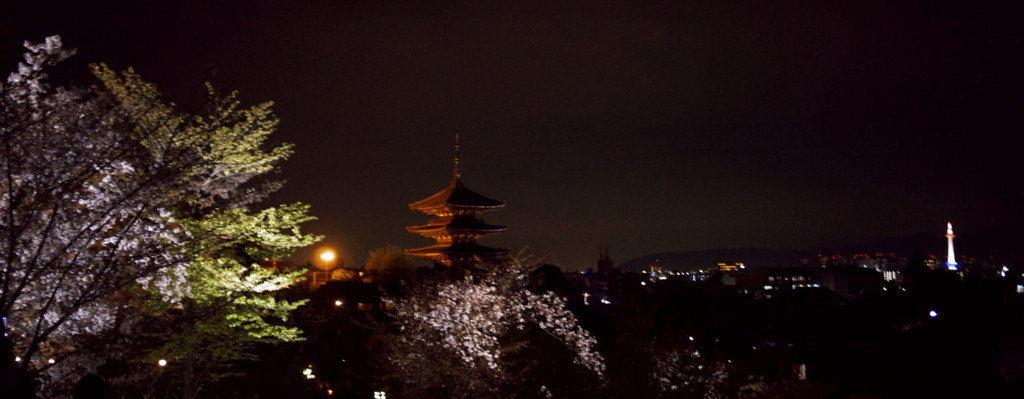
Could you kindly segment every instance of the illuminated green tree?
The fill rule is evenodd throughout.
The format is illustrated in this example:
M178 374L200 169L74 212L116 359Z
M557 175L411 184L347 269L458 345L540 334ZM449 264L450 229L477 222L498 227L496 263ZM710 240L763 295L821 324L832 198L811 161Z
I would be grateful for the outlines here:
M131 112L134 131L146 133L140 141L153 154L174 153L176 148L190 148L204 161L186 165L183 170L193 183L190 192L182 193L182 204L186 204L180 224L189 238L182 247L190 260L179 267L165 269L145 282L155 302L147 306L162 316L151 335L158 346L147 353L146 360L167 359L184 398L196 397L206 382L232 375L230 368L236 361L253 359L249 351L257 343L301 340L299 329L280 325L303 301L293 302L275 298L275 292L300 280L303 271L283 271L259 266L259 260L286 258L294 249L315 243L320 238L299 232L299 224L314 219L308 215L308 207L297 203L250 213L245 207L274 189L275 185L239 190L248 180L272 170L277 163L291 154L291 145L284 144L267 149L267 138L275 129L278 121L271 111L269 102L247 108L241 107L235 91L224 95L207 83L207 98L196 113L183 113L164 103L154 85L144 82L133 70L118 73L101 64L93 67L93 72L121 107Z
M299 329L279 324L288 319L289 313L306 301L286 301L275 297L273 293L300 280L304 271L283 271L262 266L257 262L262 259L277 259L288 255L295 248L311 244L319 238L298 232L298 224L313 219L306 214L309 207L302 205L287 205L254 213L238 210L218 212L200 219L184 222L185 228L197 237L189 251L195 255L186 269L187 292L179 303L160 300L150 306L154 309L173 309L160 317L156 333L151 335L159 346L147 352L145 364L153 365L159 359L167 359L172 381L180 382L183 398L196 397L203 387L203 383L234 375L230 368L238 361L255 359L250 352L255 344L302 340Z

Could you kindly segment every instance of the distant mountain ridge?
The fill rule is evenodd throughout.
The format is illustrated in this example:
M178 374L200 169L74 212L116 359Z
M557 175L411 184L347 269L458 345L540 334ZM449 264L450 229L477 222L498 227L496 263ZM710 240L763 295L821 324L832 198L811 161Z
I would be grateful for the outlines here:
M731 249L720 249L680 252L666 252L643 256L619 263L617 267L624 270L633 271L646 270L649 265L661 266L667 269L685 271L704 269L715 266L719 262L733 263L741 262L752 268L794 267L802 265L801 259L814 260L818 254L848 256L861 253L870 254L880 253L887 254L891 253L898 257L910 257L918 248L925 254L944 256L946 251L946 238L941 234L915 234L906 236L883 239L861 244L829 248L810 248L802 250L776 250L749 248ZM958 234L954 242L957 254L983 259L997 258L1004 259L1008 262L1020 262L1024 257L1024 225L999 227L963 235Z

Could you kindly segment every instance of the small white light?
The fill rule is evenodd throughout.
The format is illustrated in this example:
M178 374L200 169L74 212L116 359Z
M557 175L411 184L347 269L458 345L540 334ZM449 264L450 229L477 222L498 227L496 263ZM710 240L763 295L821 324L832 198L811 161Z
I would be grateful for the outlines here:
M164 367L167 365L167 361L164 359L159 359L157 363L159 367Z
M51 358L46 361L50 364L55 364L55 359Z
M15 362L20 362L21 360L20 356L15 356Z
M343 305L343 301L339 300L335 300L334 303L335 306L339 306L339 307Z
M693 341L696 339L692 336L690 336L688 337L689 341Z
M931 310L930 312L929 310L929 317L933 318L937 317L937 312L935 310Z

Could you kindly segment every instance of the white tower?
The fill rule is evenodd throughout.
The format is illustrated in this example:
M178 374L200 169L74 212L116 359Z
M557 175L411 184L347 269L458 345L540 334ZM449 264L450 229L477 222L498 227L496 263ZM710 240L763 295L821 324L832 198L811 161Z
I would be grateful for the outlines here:
M947 222L947 231L946 236L948 245L947 260L945 264L948 270L957 270L958 265L955 259L953 240L954 236L951 222Z

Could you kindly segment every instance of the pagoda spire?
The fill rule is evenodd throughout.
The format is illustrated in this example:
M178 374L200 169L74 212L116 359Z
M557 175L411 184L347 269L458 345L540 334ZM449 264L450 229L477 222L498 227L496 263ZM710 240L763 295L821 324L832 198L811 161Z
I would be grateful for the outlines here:
M955 259L954 249L953 242L954 235L952 226L951 222L947 222L947 231L945 236L947 239L948 248L947 253L947 260L945 263L947 270L958 270L958 265Z
M460 163L460 130L457 125L455 132L454 141L453 166L453 180L461 180Z

